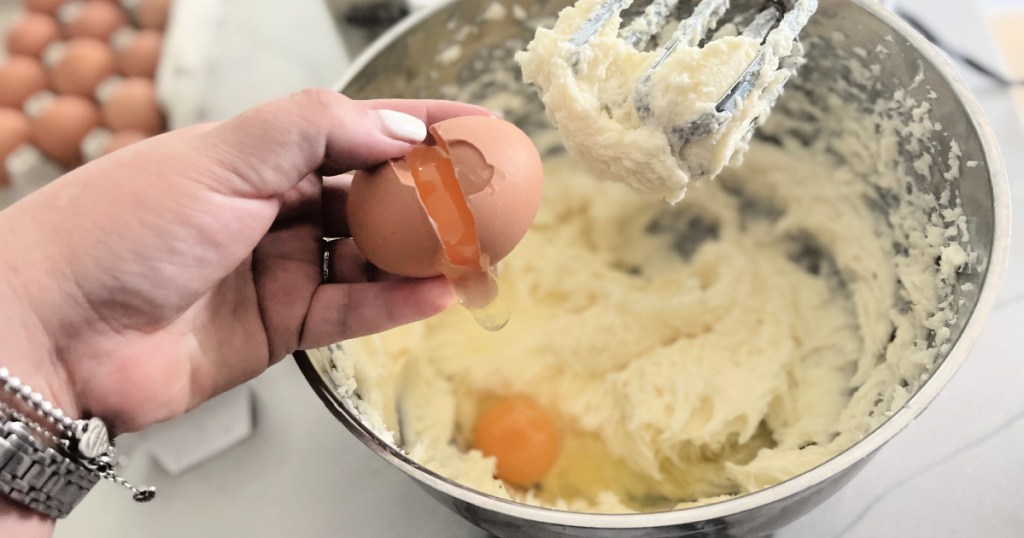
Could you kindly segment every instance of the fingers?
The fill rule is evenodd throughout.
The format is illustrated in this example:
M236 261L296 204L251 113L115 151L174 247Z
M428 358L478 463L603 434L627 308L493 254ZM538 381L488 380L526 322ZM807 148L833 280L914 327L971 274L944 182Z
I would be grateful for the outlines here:
M416 143L421 142L427 134L424 122L463 114L486 114L485 110L475 106L441 101L355 101L331 90L319 89L303 91L250 110L199 134L195 139L197 151L214 159L228 173L211 175L215 187L228 194L256 198L276 196L291 189L304 176L318 170L328 175L364 168L404 154Z
M227 173L213 177L218 181L213 186L231 195L256 198L273 197L290 190L298 180L326 164L343 169L361 168L402 154L417 140L403 140L392 137L399 130L393 129L385 132L385 122L376 111L331 90L308 90L279 99L242 113L197 137L197 150L213 157Z
M443 100L413 100L391 99L361 101L366 107L379 110L383 109L397 111L417 117L428 126L448 118L470 115L492 115L493 113L485 108L470 104Z
M352 175L342 175L341 176L327 177L323 179L322 203L323 213L322 217L323 227L323 233L325 237L350 237L350 233L347 218L347 207L348 189L351 184Z
M279 197L280 207L275 223L275 227L298 219L307 221L318 222L321 214L326 213L322 206L322 181L320 177L314 174L309 174L292 189L284 193Z
M330 266L328 271L330 282L335 283L358 283L371 281L371 276L368 269L372 269L365 258L352 239L344 238L329 242L326 246Z
M414 143L422 142L426 135L425 127L442 120L463 115L491 115L489 111L476 105L442 100L420 100L382 99L357 101L368 110L382 113L384 132L405 131L394 126L388 127L392 120L400 119L404 116L417 119L423 126L422 136L418 136ZM359 166L355 166L343 159L335 159L329 151L320 172L325 175L335 175L376 164L388 159L404 155L412 146L408 144L400 153L370 161ZM396 116L394 112L402 113Z
M408 278L383 271L368 261L351 238L342 238L328 242L326 248L328 252L328 260L330 265L328 275L330 283L348 283L371 282L400 281Z
M440 277L432 279L350 284L329 284L320 286L313 296L303 329L300 348L307 349L379 332L437 314L451 305L454 300L452 289L446 280Z

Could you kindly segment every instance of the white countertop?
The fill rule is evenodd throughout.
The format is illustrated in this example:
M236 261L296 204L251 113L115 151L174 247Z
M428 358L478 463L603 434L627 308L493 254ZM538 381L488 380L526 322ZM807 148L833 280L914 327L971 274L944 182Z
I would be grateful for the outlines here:
M147 505L134 506L125 490L102 483L57 530L57 537L142 535L152 537L207 536L292 537L349 536L388 537L478 537L484 534L437 504L401 473L371 453L338 424L309 389L290 358L240 390L225 396L219 406L246 405L251 394L256 416L251 437L197 466L172 477L144 449L150 438L136 438L141 448L125 467L124 475L138 482L159 486L158 500ZM886 446L846 488L809 515L776 534L779 538L896 537L1024 537L1024 360L1019 354L1024 347L1024 277L1024 242L1014 241L1001 297L979 342L959 373L922 416ZM306 85L331 85L342 73L303 71L303 78L282 84L280 42L252 39L244 25L235 25L235 43L243 43L248 60L241 71L232 72L223 64L214 94L225 109L206 109L209 117L225 117L238 109ZM1024 127L1009 93L963 69L963 73L981 101L1003 147L1008 166L1015 211L1014 237L1024 237ZM952 43L997 63L977 0L903 0L899 4L913 10ZM320 44L306 38L290 45L289 54L316 56ZM187 416L181 426L216 431L217 424ZM1024 5L1023 0L987 0L994 3ZM173 424L159 435L176 435Z

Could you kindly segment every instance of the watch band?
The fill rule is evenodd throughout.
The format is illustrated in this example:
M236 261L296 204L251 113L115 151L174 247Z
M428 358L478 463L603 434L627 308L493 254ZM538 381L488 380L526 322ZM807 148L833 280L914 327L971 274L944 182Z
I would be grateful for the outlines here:
M57 446L47 446L34 434L30 426L0 409L0 494L43 514L58 519L65 518L99 480L100 476L71 459Z
M13 500L54 518L65 518L101 477L131 490L135 502L148 502L156 496L156 490L152 487L140 489L118 475L115 470L116 450L105 422L98 417L73 419L39 393L10 373L6 367L0 367L0 389L21 401L40 421L0 400L0 492ZM57 432L49 430L46 423Z

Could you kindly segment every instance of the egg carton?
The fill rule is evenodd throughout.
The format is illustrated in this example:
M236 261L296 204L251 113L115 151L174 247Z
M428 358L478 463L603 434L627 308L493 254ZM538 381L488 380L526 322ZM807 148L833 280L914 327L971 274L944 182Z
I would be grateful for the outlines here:
M170 0L25 0L21 2L6 1L0 7L4 49L0 88L3 122L0 133L0 209L76 167L129 144L165 131L167 124L154 79L160 59L161 40L170 12Z
M156 100L167 129L227 118L249 107L306 87L333 87L343 78L354 57L389 27L410 13L436 5L441 0L291 0L285 3L275 0L173 0L170 7L155 79ZM18 187L0 187L0 209L70 169L37 148L20 150L8 168L17 168ZM86 162L124 144L108 126L101 125L80 138L81 162ZM0 0L0 32L5 28L3 13L9 22L21 15L20 2ZM121 79L116 75L98 85L93 98L101 106ZM120 0L120 5L131 22L138 24L134 12L143 0ZM107 43L118 49L132 37L130 30L111 35ZM50 62L58 62L61 46L47 51ZM45 93L36 97L37 107L53 96ZM67 21L73 19L74 9L62 16ZM64 0L72 5L83 0Z

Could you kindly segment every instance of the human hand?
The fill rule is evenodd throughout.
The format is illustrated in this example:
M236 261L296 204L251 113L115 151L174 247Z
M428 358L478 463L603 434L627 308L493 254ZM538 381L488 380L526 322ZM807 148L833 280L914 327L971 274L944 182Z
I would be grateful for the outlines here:
M446 280L387 279L360 283L362 260L351 241L338 241L333 261L336 272L351 283L321 283L322 237L344 235L344 177L329 177L403 155L427 133L415 119L377 110L400 111L430 123L453 116L488 113L475 106L439 101L354 101L328 90L307 91L259 107L221 124L192 127L146 140L79 168L0 213L0 292L10 299L0 310L0 323L9 322L15 335L0 333L10 355L0 361L74 417L88 414L104 418L115 432L132 431L185 412L218 393L254 377L288 353L375 332L435 314L450 305L454 298Z

